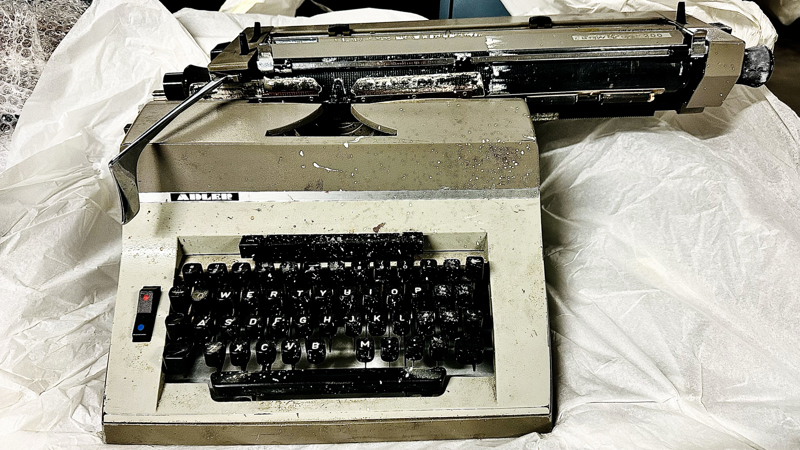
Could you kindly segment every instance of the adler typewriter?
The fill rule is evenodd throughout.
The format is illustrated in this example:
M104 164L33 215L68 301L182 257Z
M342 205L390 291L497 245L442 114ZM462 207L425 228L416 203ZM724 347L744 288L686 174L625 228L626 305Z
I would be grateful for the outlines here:
M679 10L675 13L476 19L272 28L255 25L212 51L210 65L165 75L163 84L129 128L120 154L110 164L122 203L123 254L106 383L103 420L106 440L111 443L183 444L302 443L500 437L551 429L553 418L552 374L540 220L538 151L531 120L645 114L660 110L695 112L721 104L735 83L763 85L772 69L771 53L765 48L749 49L723 25L702 23Z

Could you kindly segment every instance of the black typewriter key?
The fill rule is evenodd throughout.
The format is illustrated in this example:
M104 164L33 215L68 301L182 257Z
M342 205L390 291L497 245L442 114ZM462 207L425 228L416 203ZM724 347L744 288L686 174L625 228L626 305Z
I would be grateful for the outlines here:
M326 345L324 341L317 339L312 339L307 341L306 350L306 355L307 359L310 364L317 365L321 364L325 361L327 352L326 349Z
M344 261L332 261L328 263L328 278L331 283L338 285L346 281L346 273L347 275L346 267Z
M435 315L434 311L424 310L426 311L419 311L416 315L416 325L418 333L427 336L432 336L435 332L435 328L436 324Z
M474 369L476 365L481 363L483 359L483 346L479 336L471 335L465 335L454 340L454 349L456 361L460 364L472 365Z
M271 337L278 339L288 337L289 333L289 327L290 323L288 318L283 315L277 315L270 318L269 327L268 332Z
M313 290L314 306L315 310L330 311L332 310L333 304L334 293L332 289L328 287L323 288L318 288Z
M323 282L326 277L327 269L322 267L321 263L308 263L304 266L302 274L302 278L306 283L313 284L317 284Z
M461 273L461 261L457 259L445 259L442 266L441 270L442 274L446 279L451 280L455 280Z
M377 283L372 283L374 284L369 284L362 287L361 292L364 296L368 295L376 298L380 298L383 290L381 284Z
M400 343L397 337L391 336L393 337L385 337L381 339L381 359L386 362L393 362L397 360L399 356L400 347Z
M192 315L198 315L209 311L210 297L210 292L208 289L197 287L195 287L192 291L191 297L192 301L191 309Z
M192 356L194 345L191 341L178 341L167 343L164 348L163 359L164 370L168 373L173 374L186 374L191 367L193 361Z
M287 260L301 256L301 252L305 251L305 238L302 236L290 235L267 235L262 243L261 249L266 259L270 258L278 260Z
M414 269L414 260L402 260L397 262L396 272L398 280L402 282L406 282L410 280Z
M424 337L421 335L415 335L405 338L405 358L412 361L416 361L422 359L423 355L424 347Z
M367 332L372 336L381 336L385 334L387 330L388 314L382 311L376 311L368 314Z
M347 316L345 324L345 333L347 336L355 338L361 334L363 330L363 325L362 318L360 314L351 314Z
M297 364L301 359L302 355L302 350L299 339L287 339L283 341L281 348L281 359L284 364L293 366Z
M206 272L207 280L213 285L218 286L227 283L227 266L223 263L211 263L208 267Z
M374 278L380 280L393 280L391 262L387 260L379 260L374 263Z
M213 296L214 299L213 304L213 310L219 315L226 315L234 313L235 298L239 294L231 289L219 289Z
M412 318L410 310L405 309L395 312L392 324L392 332L397 335L404 336L408 335L411 331L412 325Z
M291 282L296 282L298 279L302 271L302 266L300 263L293 261L283 261L280 266L280 270L281 274L286 281Z
M252 269L250 263L246 262L237 262L232 265L231 270L231 278L237 285L242 286L246 285L250 282L252 274Z
M432 308L430 292L430 288L428 284L424 283L417 283L410 285L409 290L411 303L413 308L418 311Z
M284 304L284 295L280 289L268 288L262 292L263 303L262 301L263 307L261 312L268 314L278 313L282 311Z
M352 281L358 284L361 284L366 282L372 278L370 263L366 261L354 261L350 268L350 272L352 277Z
M248 337L252 339L255 339L261 336L264 329L264 321L263 317L257 314L253 314L248 317L245 322L245 332Z
M279 283L281 280L281 273L277 270L272 262L268 262L260 261L262 262L257 262L254 270L253 275L255 279L262 283Z
M256 345L256 360L259 365L269 367L275 362L277 354L276 345L275 341L271 340L259 340Z
M250 343L248 340L241 339L237 339L231 342L229 349L231 364L235 366L240 367L242 371L246 370L248 364L251 356Z
M172 311L178 313L188 313L192 301L191 296L191 290L183 284L177 284L169 289L168 295Z
M386 290L386 299L385 303L391 313L397 310L403 302L404 299L403 288L402 286L389 286Z
M309 290L305 289L292 289L290 292L290 301L293 312L297 314L305 314L311 312L311 299Z
M436 305L440 307L451 306L453 298L454 299L452 286L448 284L435 284L432 289L433 299Z
M355 347L356 359L360 362L365 364L370 362L374 359L375 351L374 341L370 338L366 338L362 337L355 340Z
M198 263L189 263L183 265L182 269L182 273L183 279L187 286L195 286L201 283L204 279L205 275L203 271L202 265Z
M292 323L295 337L307 338L311 336L313 330L312 327L311 317L306 315L294 316Z
M226 353L226 348L223 342L214 340L205 344L204 349L204 361L207 366L220 370L224 365Z
M190 318L186 314L172 312L166 318L165 323L168 340L175 341L189 337L192 330Z
M484 276L484 258L475 256L471 256L466 258L465 267L465 273L467 278L474 282L479 282L483 280Z
M348 287L342 289L342 294L338 295L338 301L336 306L336 310L337 314L344 316L353 310L356 306L356 302L354 293L354 289Z
M431 336L429 347L429 355L431 359L438 362L446 360L448 350L448 346L446 338L442 336L437 335L432 337Z
M255 286L251 285L241 291L241 300L239 304L238 312L241 313L254 314L264 307L264 303L263 296L259 289Z
M472 309L465 309L462 314L462 318L463 328L465 332L473 332L477 331L481 329L483 325L483 314L480 310Z
M460 322L460 318L459 311L454 309L440 309L437 314L440 328L440 330L448 336L454 336L458 333Z
M325 314L320 316L318 326L320 336L327 338L333 337L336 333L338 328L334 321L334 316L330 314Z
M240 322L238 316L234 315L229 315L222 318L220 322L220 329L224 337L229 340L235 339L239 335L240 329Z
M472 283L462 283L464 282L454 284L453 289L454 290L456 306L463 308L468 308L473 306L474 302L474 288Z
M209 314L195 316L193 325L195 340L198 342L207 342L216 332L216 323L213 316Z
M434 282L438 276L438 262L434 259L420 259L419 274L419 280L425 282Z
M367 311L374 311L380 308L383 304L380 298L380 290L374 286L364 287L363 295L362 293L361 298L361 303Z
M245 235L240 239L239 246L240 256L243 258L254 258L259 252L259 248L263 237L258 235Z

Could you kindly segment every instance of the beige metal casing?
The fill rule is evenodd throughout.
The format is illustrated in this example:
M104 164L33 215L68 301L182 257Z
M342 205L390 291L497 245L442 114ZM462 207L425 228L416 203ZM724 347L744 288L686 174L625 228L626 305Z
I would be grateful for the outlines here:
M362 122L393 135L387 136L275 136L270 135L316 118L321 107L313 104L260 104L237 101L202 101L188 109L154 139L139 159L139 192L324 191L385 191L457 189L533 188L539 185L538 154L527 150L531 144L533 132L525 101L516 99L475 100L415 100L354 105L351 110ZM171 108L176 102L155 101L147 104L128 132L128 137L136 137Z
M253 124L246 122L238 128L229 114L216 116L222 122L215 124L214 113L201 114L204 126L191 137L192 120L169 127L143 155L139 173L143 201L140 214L123 229L123 251L104 406L104 429L108 443L204 444L340 442L510 436L549 429L552 422L549 332L544 281L538 190L538 153L524 100L438 101L375 104L359 113L397 132L396 136L302 138L265 136L271 122L263 122L257 133L248 134ZM494 321L494 377L453 377L442 397L423 397L214 402L203 383L164 383L161 364L169 302L166 296L175 269L184 257L208 253L236 259L236 246L242 234L303 233L369 233L382 223L381 232L422 231L426 234L426 251L484 252L491 265L492 308ZM151 343L131 343L137 291L144 285L161 285L163 294ZM257 200L234 202L168 202L160 182L181 190L236 191ZM269 111L279 105L263 104L261 116L293 121ZM145 109L130 134L151 120ZM238 160L239 177L227 174L229 185L217 173L234 170ZM403 118L407 110L421 105L431 107L414 109L414 120ZM189 170L191 177L157 181ZM408 179L415 171L422 171L428 178ZM466 169L474 171L476 180L462 176ZM274 167L279 164L288 176L281 177ZM220 133L201 131L220 125ZM424 111L434 111L437 118L425 117ZM260 168L250 177L249 167Z
M708 56L704 75L700 83L687 103L687 108L697 108L721 106L724 100L730 92L741 74L743 60L745 49L745 42L719 29L711 27L690 17L691 22L686 26L691 30L705 36L705 41L708 46L707 50Z

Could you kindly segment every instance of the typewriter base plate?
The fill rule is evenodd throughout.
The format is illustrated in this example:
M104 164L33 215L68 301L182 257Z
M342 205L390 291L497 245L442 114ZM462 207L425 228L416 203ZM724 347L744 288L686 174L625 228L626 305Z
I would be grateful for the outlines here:
M290 425L240 423L222 424L157 424L137 423L106 425L104 429L107 443L118 444L183 445L302 444L364 442L461 439L468 438L496 438L523 435L532 432L548 432L553 428L546 408L530 410L530 415L473 418L455 421L422 419L412 420L402 420L362 421L354 423L306 423L300 422Z

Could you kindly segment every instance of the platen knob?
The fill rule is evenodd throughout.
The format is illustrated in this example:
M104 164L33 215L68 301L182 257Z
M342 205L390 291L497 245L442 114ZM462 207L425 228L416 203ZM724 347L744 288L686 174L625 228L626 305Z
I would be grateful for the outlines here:
M765 44L745 49L741 74L736 83L754 87L758 87L764 85L769 79L772 74L774 67L774 59L772 51Z

